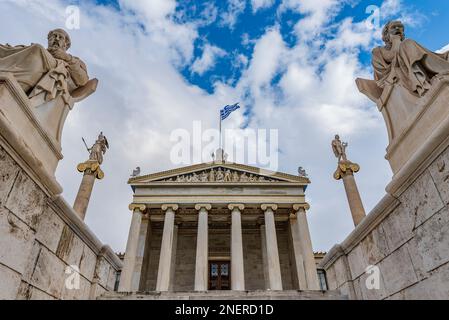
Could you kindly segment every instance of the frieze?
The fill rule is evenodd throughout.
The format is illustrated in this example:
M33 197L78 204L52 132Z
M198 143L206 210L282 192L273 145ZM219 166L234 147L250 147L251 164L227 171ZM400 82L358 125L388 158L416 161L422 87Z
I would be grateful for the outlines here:
M189 174L179 175L178 176L160 180L162 182L169 182L190 183L213 182L256 182L280 182L280 180L245 172L242 172L234 170L219 167L208 170L204 170L199 172L194 172Z

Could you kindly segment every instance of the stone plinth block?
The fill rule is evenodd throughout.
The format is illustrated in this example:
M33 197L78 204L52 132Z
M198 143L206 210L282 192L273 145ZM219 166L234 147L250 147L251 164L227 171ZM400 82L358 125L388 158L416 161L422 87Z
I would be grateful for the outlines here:
M59 161L63 158L61 151L61 146L59 142L47 132L38 119L29 100L18 83L10 73L0 73L0 138L8 143L18 156L16 161L24 161L26 167L30 168L30 173L34 174L48 190L54 194L60 194L62 190L61 186L57 183L54 174Z
M416 156L420 148L430 139L437 146L446 138L449 131L449 110L446 103L449 99L449 75L444 75L434 79L432 87L424 97L418 98L412 95L400 86L394 86L386 102L378 104L383 115L388 129L390 142L387 151L386 158L390 163L393 172L396 176L404 166ZM438 130L444 131L439 133Z
M412 158L415 153L432 135L438 127L442 126L447 128L449 120L449 110L446 103L449 99L449 76L444 76L436 80L430 92L424 97L416 100L415 104L407 104L407 111L400 117L404 120L396 121L398 128L394 128L394 121L391 122L392 129L394 134L387 149L387 153L386 157L389 161L394 174L395 174ZM397 107L400 97L396 98L395 93L404 89L400 87L396 86L393 90L391 98L384 108L388 109L390 114L398 113ZM446 130L446 136L441 138L446 138L448 130Z

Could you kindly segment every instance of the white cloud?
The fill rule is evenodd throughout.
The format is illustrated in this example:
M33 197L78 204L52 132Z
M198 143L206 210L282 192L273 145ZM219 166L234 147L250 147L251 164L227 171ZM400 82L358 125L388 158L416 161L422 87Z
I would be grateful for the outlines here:
M252 10L253 8L253 13L254 13L261 9L265 9L270 7L274 4L274 0L251 0Z
M246 7L246 0L227 0L228 4L228 10L224 12L220 15L221 19L221 25L225 26L231 29L233 29L235 24L237 23L237 20L239 16L243 13Z
M283 0L280 6L279 12L282 12L286 10L294 10L306 16L299 20L295 26L295 30L298 37L304 41L312 39L323 31L322 27L331 22L333 18L339 11L342 6L350 0Z
M380 12L381 18L385 21L390 19L401 20L405 25L412 26L416 27L422 24L426 17L421 13L417 11L412 11L407 8L404 4L404 0L384 0L380 8Z
M176 5L176 0L154 0L150 1L142 0L120 0L120 5L123 10L130 10L137 16L128 16L126 15L122 18L131 19L132 23L144 24L146 34L156 43L161 47L174 50L168 50L170 54L170 58L174 60L177 64L185 64L191 61L193 57L193 43L197 36L196 26L191 23L182 24L174 22L171 16L175 13Z
M202 21L200 22L202 26L207 25L214 23L217 19L218 15L218 10L216 6L215 6L213 2L208 2L210 3L206 3L205 7L201 13Z
M248 59L245 55L241 54L238 54L236 58L236 63L239 68L241 68L245 69L248 64L249 60Z
M201 57L197 58L191 66L191 71L200 75L204 74L207 71L214 66L217 58L225 56L226 52L220 48L209 44L206 44L203 50L203 53Z
M241 85L245 85L250 86L254 97L258 97L262 89L270 82L277 72L280 66L282 56L285 51L285 46L278 28L272 28L267 30L265 34L259 39L256 42L251 62L244 75Z
M332 50L336 52L349 51L351 52L358 51L363 48L368 51L374 44L375 39L377 39L381 37L380 29L374 29L369 27L364 21L355 23L352 18L347 18L341 21L340 21L336 30L336 35L334 39L327 41L326 46L327 49Z
M149 1L145 0L119 0L120 7L124 9L129 9L134 11L139 14L140 18L143 18L149 22L154 22L165 23L168 16L173 13L176 8L176 0L153 0Z

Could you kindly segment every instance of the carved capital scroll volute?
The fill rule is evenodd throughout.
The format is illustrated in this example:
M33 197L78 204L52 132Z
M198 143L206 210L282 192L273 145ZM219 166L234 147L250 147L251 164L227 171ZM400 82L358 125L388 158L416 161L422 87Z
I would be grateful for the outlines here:
M169 209L174 210L172 211L177 211L179 209L179 205L177 204L163 204L161 207L162 211L164 211L164 212L168 210Z
M129 210L133 211L132 212L136 211L136 210L141 212L142 214L144 213L146 209L146 205L144 204L131 203L129 206Z
M293 205L293 211L290 215L290 219L297 219L297 215L300 210L304 210L304 212L308 211L310 209L310 205L307 203L298 203Z
M238 209L240 212L244 210L245 207L244 204L229 204L228 207L229 210L232 211L235 209Z
M210 211L212 209L212 205L210 204L196 204L195 206L195 210L200 211L201 209L205 209L206 211Z
M276 204L262 204L261 207L262 210L265 211L269 209L273 210L271 211L276 211L278 209L278 205Z

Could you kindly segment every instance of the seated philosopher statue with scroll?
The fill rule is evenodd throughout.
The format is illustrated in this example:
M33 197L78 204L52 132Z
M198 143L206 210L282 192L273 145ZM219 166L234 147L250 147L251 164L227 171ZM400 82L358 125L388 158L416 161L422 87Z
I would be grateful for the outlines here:
M50 101L61 95L67 105L72 92L78 88L85 86L89 80L86 65L80 59L69 54L67 52L71 45L71 40L67 32L61 29L57 29L49 32L48 37L48 49L38 44L32 44L29 46L18 45L20 46L0 45L0 72L6 72L12 74L30 99L42 93L45 95L43 101ZM90 89L95 92L95 87Z
M60 145L64 124L69 113L76 103L83 100L96 91L98 79L89 79L85 63L80 59L71 55L67 51L71 45L71 39L67 32L61 29L55 29L48 33L48 49L38 44L13 46L9 45L0 45L0 84L8 82L17 89L21 89L28 100L25 104L39 124L56 144L54 148L61 149Z
M374 81L358 79L357 83L360 90L373 100L379 99L384 89L388 86L399 84L416 97L423 97L431 87L433 78L438 75L449 74L449 52L439 54L431 51L423 47L413 40L405 38L404 25L399 21L390 21L385 26L382 33L385 46L375 48L372 53L372 63L374 71Z

